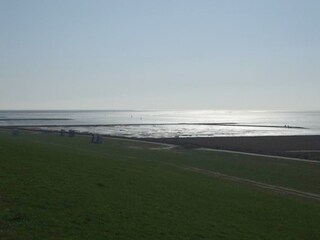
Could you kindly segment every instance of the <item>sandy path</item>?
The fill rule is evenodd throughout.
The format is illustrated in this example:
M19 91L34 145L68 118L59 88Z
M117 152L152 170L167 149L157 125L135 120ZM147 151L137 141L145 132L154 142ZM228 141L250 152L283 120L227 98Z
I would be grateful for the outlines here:
M294 161L304 162L311 163L320 164L320 161L314 160L302 159L298 158L286 157L274 155L270 155L253 153L244 152L228 150L215 149L207 148L200 148L195 150L208 151L220 152L231 153L240 154L245 155L263 157L277 159L289 160Z

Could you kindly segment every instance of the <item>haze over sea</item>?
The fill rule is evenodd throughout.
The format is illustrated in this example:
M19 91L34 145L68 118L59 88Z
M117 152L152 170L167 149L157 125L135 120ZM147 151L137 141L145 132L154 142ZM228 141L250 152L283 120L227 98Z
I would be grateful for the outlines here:
M234 136L263 136L298 135L320 135L320 111L303 111L299 112L279 111L239 111L221 110L217 111L213 110L167 111L144 111L122 110L76 111L63 111L0 111L0 126L27 126L44 130L50 130L71 129L81 132L97 133L115 136L136 137L152 137L156 138L165 137L201 137Z

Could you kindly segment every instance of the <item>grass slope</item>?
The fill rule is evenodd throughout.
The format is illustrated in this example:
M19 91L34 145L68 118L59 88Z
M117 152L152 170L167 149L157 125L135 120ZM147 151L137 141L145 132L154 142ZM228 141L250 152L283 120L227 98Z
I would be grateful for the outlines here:
M237 155L195 151L151 150L149 144L141 144L127 141L106 139L102 145L89 144L89 137L82 136L71 138L55 136L54 134L40 134L24 133L14 138L5 131L0 131L0 239L175 239L320 239L320 208L317 202L280 195L241 184L221 180L183 170L185 166L196 166L267 182L273 182L306 190L319 191L319 168L313 165L283 162L279 164L277 160L269 160Z

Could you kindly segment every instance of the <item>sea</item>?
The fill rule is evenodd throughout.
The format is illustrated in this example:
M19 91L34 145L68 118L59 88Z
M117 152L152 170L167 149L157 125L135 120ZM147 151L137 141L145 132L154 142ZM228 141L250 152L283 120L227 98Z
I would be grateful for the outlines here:
M222 137L245 136L268 136L303 135L320 135L320 111L247 111L213 110L145 111L127 110L100 110L94 111L76 110L68 111L64 110L46 111L18 111L0 111L0 127L21 127L53 131L66 130L74 130L77 132L103 134L113 136L143 138L155 138L174 137L178 138L195 137Z

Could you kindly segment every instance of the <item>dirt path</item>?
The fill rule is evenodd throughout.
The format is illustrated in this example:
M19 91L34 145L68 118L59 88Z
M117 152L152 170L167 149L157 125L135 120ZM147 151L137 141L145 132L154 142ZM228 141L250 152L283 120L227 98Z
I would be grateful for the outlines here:
M204 169L196 168L192 167L188 167L183 169L185 169L185 170L202 174L213 177L227 180L235 182L243 183L261 188L269 190L283 194L291 195L305 198L312 199L320 201L320 194L311 193L298 190L290 188L268 184L247 179L228 175Z
M200 148L196 150L207 151L221 152L230 153L234 153L238 154L254 156L270 158L277 159L281 159L294 161L305 162L311 163L320 164L320 161L314 160L302 159L298 158L286 157L274 155L270 155L253 153L236 151L229 150L225 150L208 148Z

